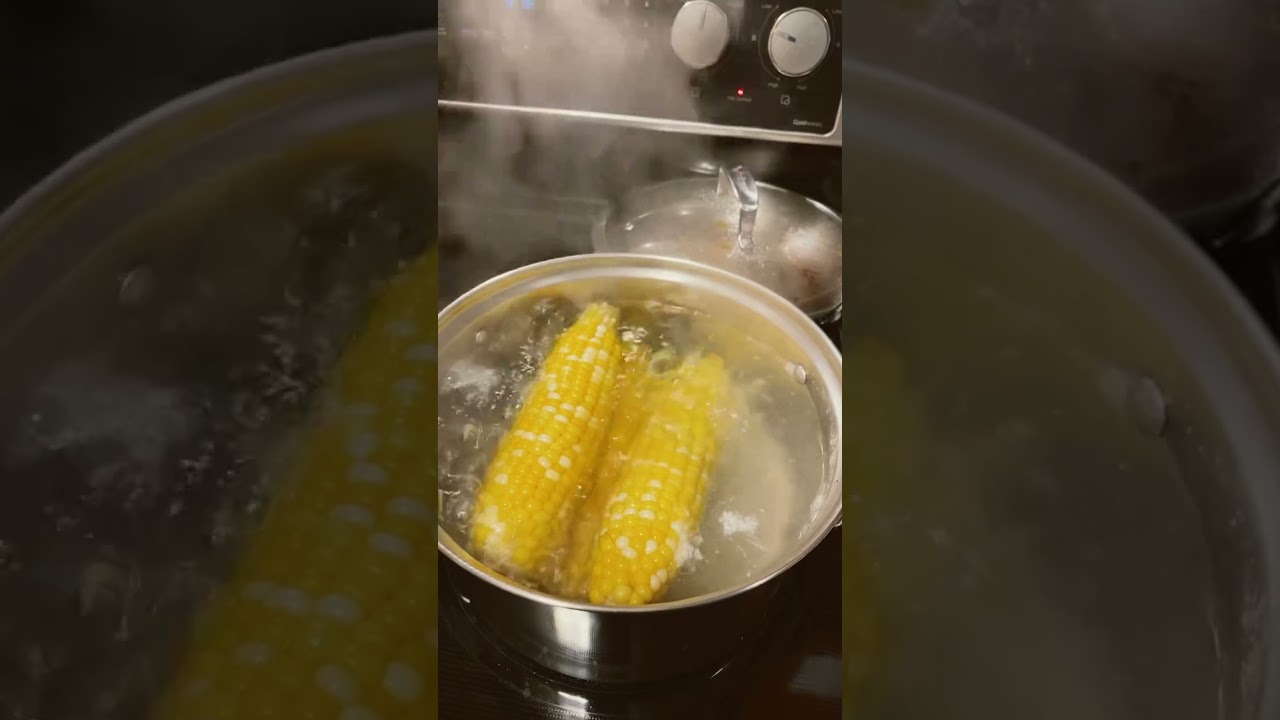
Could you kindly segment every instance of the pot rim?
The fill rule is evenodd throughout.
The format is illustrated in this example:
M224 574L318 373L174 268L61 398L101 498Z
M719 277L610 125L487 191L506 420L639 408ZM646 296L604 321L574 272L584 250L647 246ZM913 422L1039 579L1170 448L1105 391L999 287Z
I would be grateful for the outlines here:
M437 39L437 30L417 30L348 43L307 53L259 67L221 79L174 98L123 124L75 154L21 194L6 208L0 208L0 260L5 255L5 240L16 230L21 229L27 220L60 189L72 187L76 181L129 142L144 136L174 118L180 118L202 110L211 103L245 89L287 78L302 68L348 59L352 56L377 56L435 43Z
M758 283L728 271L686 259L625 253L592 253L560 257L516 268L486 280L454 300L438 313L438 329L471 304L475 298L499 287L522 285L523 281L583 265L595 264L613 269L655 267L702 275L721 287L734 288L766 300L772 308L790 317L791 323L815 343L820 354L814 360L827 362L834 375L836 387L832 388L833 410L836 421L835 463L832 467L833 485L826 491L833 494L835 500L815 526L822 528L785 560L773 566L768 573L750 581L715 592L684 599L637 606L598 605L571 600L525 587L487 567L467 551L438 523L438 551L464 570L495 587L536 603L571 610L615 614L641 614L689 608L719 602L754 590L774 580L805 558L840 525L842 514L842 355L833 343L803 311ZM821 377L822 373L814 372L812 376Z

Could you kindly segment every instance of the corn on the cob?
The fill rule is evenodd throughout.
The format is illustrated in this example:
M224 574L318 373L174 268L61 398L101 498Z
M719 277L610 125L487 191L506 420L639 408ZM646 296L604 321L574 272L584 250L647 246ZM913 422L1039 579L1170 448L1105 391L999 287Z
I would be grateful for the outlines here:
M591 566L588 599L597 604L644 604L660 598L680 569L687 546L697 531L716 449L715 409L723 400L727 387L727 377L722 360L712 354L688 361L678 371L670 388L658 399L635 442L606 510Z
M560 582L561 594L586 600L592 557L605 506L614 492L614 487L628 457L630 448L645 420L655 384L660 380L649 372L650 354L645 346L636 344L624 351L622 366L617 383L617 402L590 488L573 522L572 535Z
M484 563L513 577L547 586L553 585L557 561L568 543L568 528L588 482L616 401L616 379L621 362L617 333L618 310L605 304L591 304L556 341L513 424L501 441L478 493L473 515L471 546Z
M434 716L436 708L436 553L434 549L436 396L428 384L436 369L436 336L431 313L437 290L434 251L412 265L394 281L377 304L369 326L341 362L328 407L308 433L285 486L253 538L231 584L200 621L171 691L163 700L156 717L166 720L253 720L257 718L395 720Z

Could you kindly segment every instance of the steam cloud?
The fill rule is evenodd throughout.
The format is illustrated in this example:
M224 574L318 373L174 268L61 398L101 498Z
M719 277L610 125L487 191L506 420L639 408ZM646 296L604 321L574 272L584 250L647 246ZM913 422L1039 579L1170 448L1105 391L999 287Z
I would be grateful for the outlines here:
M694 120L695 108L689 90L689 71L672 55L647 50L667 44L669 27L646 26L644 14L619 8L602 9L597 3L563 0L529 13L503 0L455 0L447 5L445 28L453 33L450 56L442 58L442 67L469 96L493 104L564 109L613 108L613 112ZM565 122L563 118L511 113L478 113L441 119L439 167L442 230L465 238L469 251L478 249L506 264L530 254L528 229L496 221L492 212L467 210L480 198L512 205L525 198L537 206L549 196L588 198L604 204L629 188L669 176L711 155L709 139L691 135L644 132L592 122ZM485 38L462 31L468 28L485 28Z

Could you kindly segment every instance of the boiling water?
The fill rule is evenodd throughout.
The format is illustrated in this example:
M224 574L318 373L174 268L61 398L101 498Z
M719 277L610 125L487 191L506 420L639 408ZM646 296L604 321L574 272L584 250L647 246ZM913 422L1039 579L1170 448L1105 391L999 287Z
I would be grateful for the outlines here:
M982 282L995 272L967 274L957 261L922 252L897 222L882 243L872 234L857 245L854 267L869 269L846 297L847 455L851 460L844 532L845 669L866 676L865 691L845 696L846 717L892 720L998 719L1185 720L1231 716L1219 712L1220 652L1210 559L1190 485L1169 452L1169 443L1190 440L1182 430L1155 437L1134 421L1123 389L1141 375L1141 365L1117 352L1122 342L1095 343L1053 321L1066 315L1037 312L1023 294ZM1123 309L1093 315L1098 328Z
M811 507L820 496L824 462L820 421L802 376L788 361L728 324L672 306L648 303L644 306L622 305L621 335L650 345L657 365L695 349L721 354L730 373L732 399L717 422L722 435L700 532L693 540L692 556L663 599L677 600L729 588L762 576L781 562L811 525ZM469 536L474 499L498 442L519 410L523 393L528 389L558 334L574 320L582 305L565 299L543 299L510 306L469 328L454 345L441 349L445 358L456 358L442 375L440 391L440 485L444 528L464 545Z
M0 719L129 720L147 716L149 704L165 689L198 613L232 572L270 502L289 455L288 440L310 418L311 407L348 338L362 326L370 300L401 260L416 255L434 227L431 172L369 150L353 135L342 135L344 151L309 159L271 158L186 189L98 250L21 325L13 315L0 318L3 378L0 388ZM392 143L398 133L379 125L369 132Z

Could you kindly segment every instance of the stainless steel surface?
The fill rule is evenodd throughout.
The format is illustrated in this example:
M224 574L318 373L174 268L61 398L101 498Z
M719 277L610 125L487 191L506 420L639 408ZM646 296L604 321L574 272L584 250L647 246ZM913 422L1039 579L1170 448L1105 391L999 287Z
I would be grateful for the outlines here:
M156 111L79 156L25 196L0 221L0 502L0 716L57 720L134 720L148 715L157 694L165 689L196 612L227 577L274 491L275 465L349 334L360 324L369 299L401 259L422 250L433 238L435 181L434 33L423 33L322 52L217 85Z
M543 648L514 649L500 633L506 630L481 619L470 594L464 603L452 582L466 571L445 564L441 582L450 589L441 604L440 717L473 720L545 720L549 718L581 720L623 720L671 718L733 718L737 720L773 720L789 716L813 720L840 718L842 692L839 669L853 659L842 653L840 632L852 622L842 617L840 564L842 535L835 531L801 563L777 580L769 605L747 620L752 630L722 638L726 659L712 664L697 675L674 678L669 682L626 685L582 681L551 672L526 657ZM739 627L742 618L711 616L699 619ZM480 689L474 678L490 676L486 670L493 667L493 684ZM683 628L674 626L673 638L682 634Z
M754 252L754 229L759 208L759 190L755 180L744 166L736 166L732 168L721 166L718 172L718 181L717 194L721 196L730 195L737 205L738 217L734 229L736 251L747 254Z
M731 4L709 2L543 3L512 4L461 2L446 2L441 9L441 95L447 107L514 110L676 132L832 145L840 142L839 70L830 51L841 46L840 4L834 0L810 0L805 11L794 10L795 1L738 0ZM781 20L783 29L775 34L771 29Z
M1280 20L1280 5L1270 0L1082 0L1074 2L1017 2L1002 0L869 0L848 6L849 50L859 59L976 99L1033 125L1095 161L1180 221L1197 225L1225 212L1229 216L1280 176Z
M1032 130L907 80L845 60L845 95L856 98L844 160L851 271L844 358L851 364L846 446L853 461L845 553L872 560L865 584L885 643L863 670L877 706L868 717L939 720L980 716L991 720L1078 717L1112 720L1262 720L1280 716L1280 446L1280 362L1274 342L1229 284L1171 224L1117 182Z
M770 61L775 69L784 76L796 78L808 75L826 58L831 45L831 30L826 18L820 13L810 8L800 7L783 12L777 19L770 30L767 48Z
M732 635L740 637L751 627L725 621L739 618L748 623L771 597L771 581L809 553L834 527L841 511L841 355L821 330L785 300L741 277L692 262L650 256L594 254L557 259L520 268L485 282L448 305L439 315L440 372L442 380L474 335L473 325L514 300L549 289L560 293L603 292L622 301L662 297L697 311L710 313L737 326L751 329L750 335L806 368L808 389L821 420L825 473L814 481L812 496L796 503L800 531L790 546L778 552L779 561L737 585L697 597L637 607L597 606L575 602L526 588L486 568L459 544L443 525L439 528L439 550L463 571L459 582L467 596L484 608L483 620L497 624L514 645L533 651L532 658L564 674L588 680L639 681L677 675L702 666L730 650ZM679 627L684 633L678 652L672 653L670 632Z
M841 147L843 134L842 125L843 107L839 110L834 131L826 134L787 132L757 128L721 125L683 120L674 120L630 115L533 107L526 107L453 100L439 100L441 108L471 112L504 113L554 121L592 123L645 130L739 139L837 147Z
M467 609L485 629L519 655L569 678L610 685L653 683L709 671L741 650L746 640L759 630L758 623L768 615L778 589L775 582L754 586L730 598L712 602L668 608L655 612L622 614L568 606L515 594L475 573L453 566L442 569L449 590L458 592Z
M713 265L747 277L775 291L820 322L838 318L842 301L843 239L841 218L829 209L809 199L766 183L756 183L744 166L721 168L718 178L693 177L677 179L635 189L620 200L596 249L600 251L651 254L685 258ZM742 228L749 228L749 247L743 243Z

